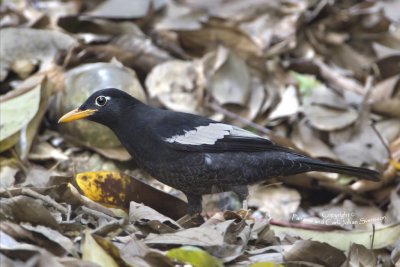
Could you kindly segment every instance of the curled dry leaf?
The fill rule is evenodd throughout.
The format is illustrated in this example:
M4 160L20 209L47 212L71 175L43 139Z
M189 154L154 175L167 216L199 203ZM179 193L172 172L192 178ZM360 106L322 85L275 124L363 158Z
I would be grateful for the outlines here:
M356 166L360 166L364 165L373 166L380 168L387 163L389 156L385 146L380 138L367 120L359 122L360 126L355 132L349 129L347 133L343 131L343 136L350 134L350 136L342 141L333 148L334 152L341 161L349 165ZM340 134L332 132L331 135Z
M327 88L323 86L322 88L314 89L309 99L308 103L304 106L304 111L308 119L314 128L324 131L331 131L345 128L355 122L358 117L357 111L347 106L344 100Z
M31 232L39 234L45 237L52 242L57 246L61 246L67 253L77 256L77 252L73 242L68 238L63 235L59 232L50 228L41 225L33 226L29 224L24 223L20 225L23 226L21 227Z
M143 259L150 249L143 243L133 236L131 240L130 240L125 244L121 245L117 243L116 242L116 246L119 246L121 257L124 261L133 266L142 267L151 267L151 265L149 264Z
M223 46L219 46L217 50L208 54L203 57L203 68L207 81L207 86L211 96L221 104L232 104L245 105L249 97L250 89L250 76L248 68L243 60L233 51L229 50Z
M299 240L294 243L291 249L285 252L284 256L287 261L302 261L315 263L320 264L323 266L332 267L340 267L346 259L346 257L344 253L336 248L331 246L328 244L315 241L305 240ZM315 252L318 251L318 253Z
M305 151L311 156L317 158L326 158L334 160L337 160L337 158L330 147L324 143L321 139L318 138L317 131L309 126L304 118L303 120L296 124L295 124L291 139L296 146L300 149Z
M1 203L0 208L1 209L0 216L0 220L9 220L17 222L27 222L31 223L35 225L42 225L47 226L53 229L59 229L59 224L47 208L44 206L42 201L25 196L15 196L15 197L0 200Z
M387 17L391 19L392 21L396 22L400 22L400 18L398 13L394 11L399 10L400 6L400 3L396 1L385 1L383 2L379 2L379 7L382 7Z
M292 213L296 211L300 205L301 197L297 190L288 188L283 186L268 186L257 185L249 187L249 205L256 207L261 211L269 214L269 217L278 220L282 220L289 221L291 217Z
M94 201L104 205L118 208L128 210L131 201L142 203L153 208L158 211L172 218L177 219L183 216L187 208L187 204L183 201L175 197L153 187L135 178L119 172L107 171L100 171L96 172L90 172L80 173L76 175L75 180L80 189L84 195Z
M27 185L37 187L43 187L47 185L49 181L52 174L51 170L49 170L39 165L33 165L29 167L29 168L26 172L26 178L23 185Z
M373 267L377 265L377 259L373 251L369 250L364 246L357 244L352 244L352 245L349 251L349 256L347 260L347 266L352 267L364 266L367 267Z
M37 60L40 62L40 66L39 70L42 71L49 69L50 66L56 55L60 51L67 51L78 43L73 37L58 31L44 30L21 28L4 28L0 30L0 67L0 81L3 81L6 77L9 70L14 66L13 71L20 75L25 76L28 68L31 68L30 64L35 64Z
M203 99L204 89L204 84L199 64L195 62L189 62L177 60L173 60L157 65L148 75L145 82L148 93L151 98L157 98L163 105L172 110L193 113L198 113Z
M13 237L2 231L0 231L0 250L5 251L13 252L17 251L21 251L24 253L33 254L39 252L44 252L45 250L37 246L21 242L19 242L13 238ZM27 255L29 258L29 255L24 254L26 259Z
M0 188L8 188L13 186L15 182L15 176L18 172L19 170L20 169L15 166L10 165L10 166L2 164L0 168Z
M129 214L129 218L131 222L141 222L146 224L158 232L163 233L167 233L174 232L178 229L181 229L181 226L172 219L161 214L151 208L146 206L142 204L139 204L131 200L130 205Z
M290 86L286 88L281 97L282 98L278 105L275 108L269 115L269 119L272 120L293 115L294 115L299 111L300 107L300 106L296 93L296 89L292 86Z
M250 238L250 226L241 219L237 223L232 220L225 220L222 218L215 218L208 221L199 227L180 230L174 233L167 233L158 235L152 234L148 235L145 240L146 244L150 244L152 246L159 246L162 244L179 244L193 246L200 246L205 248L209 253L225 262L229 262L237 258L243 253Z
M127 53L127 59L125 64L129 64L130 67L136 70L140 73L148 73L156 66L166 61L174 59L168 53L161 49L152 42L151 39L143 35L130 33L121 36L112 43ZM132 59L128 59L131 57Z
M24 229L21 225L14 223L10 221L3 221L0 225L0 230L13 238L17 240L21 240L28 241L34 244L39 242L36 240L37 236L27 230Z
M396 117L400 117L400 75L397 75L382 81L375 85L375 86L372 90L371 97L372 103L371 107L373 111L382 114Z
M149 267L153 266L168 267L172 267L173 265L171 261L165 256L158 251L150 249L143 241L135 237L135 235L131 235L126 243L125 241L124 244L114 243L119 248L121 259L128 264L132 266L139 267Z
M175 233L170 233L155 235L157 234L149 234L144 241L149 245L160 245L164 244L177 245L181 245L198 246L205 247L222 246L224 243L224 234L233 222L233 219L228 221L222 222L216 225L208 225L192 228L180 230Z
M86 15L94 17L104 18L121 19L132 19L145 17L148 13L151 8L160 8L159 1L147 0L140 0L133 3L128 0L107 0L99 5L93 10Z
M178 35L180 43L184 49L197 55L202 55L204 51L213 47L217 44L222 44L230 49L237 51L239 55L244 55L245 58L252 57L257 57L261 56L263 52L257 44L242 30L236 26L227 24L223 21L217 19L213 19L201 24L197 20L190 20L190 24L186 21L182 21L178 23L172 23L169 25L157 25L157 29L170 30L174 30ZM182 24L187 24L187 27L181 27ZM201 28L197 27L201 25Z
M29 159L32 160L38 160L40 161L49 160L64 161L69 159L69 157L63 153L60 149L54 147L47 142L39 142L41 143L34 144L30 153L29 154Z
M245 250L252 235L252 223L245 220L250 219L249 212L244 210L239 210L238 212L228 211L221 213L216 214L202 225L200 227L208 227L213 225L217 227L217 228L224 237L224 244L219 247L214 247L206 248L209 253L225 262L230 262L242 255ZM225 223L232 220L233 221L226 230L225 228Z
M88 39L94 41L98 38L102 41L109 40L112 36L116 36L130 34L137 36L146 37L137 25L132 23L121 21L117 21L101 19L95 19L85 16L79 16L73 15L71 16L64 16L58 19L58 26L71 33L75 33L80 35L84 40ZM85 38L85 34L91 34L91 38Z

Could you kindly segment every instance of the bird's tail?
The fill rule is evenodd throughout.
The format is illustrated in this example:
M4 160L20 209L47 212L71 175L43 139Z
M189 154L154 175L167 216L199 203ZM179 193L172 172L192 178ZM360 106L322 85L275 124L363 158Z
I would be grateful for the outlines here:
M302 162L306 164L312 168L312 170L316 171L327 172L331 172L343 174L357 177L363 179L374 181L379 181L379 172L370 169L358 167L355 167L325 162L317 160L305 158Z

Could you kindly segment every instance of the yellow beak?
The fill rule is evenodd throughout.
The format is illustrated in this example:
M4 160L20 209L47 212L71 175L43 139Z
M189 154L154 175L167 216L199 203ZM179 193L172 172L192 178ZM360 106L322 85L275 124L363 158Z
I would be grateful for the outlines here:
M83 110L75 109L71 111L62 116L58 121L58 123L63 123L81 119L83 119L93 114L98 110L94 109L91 109Z

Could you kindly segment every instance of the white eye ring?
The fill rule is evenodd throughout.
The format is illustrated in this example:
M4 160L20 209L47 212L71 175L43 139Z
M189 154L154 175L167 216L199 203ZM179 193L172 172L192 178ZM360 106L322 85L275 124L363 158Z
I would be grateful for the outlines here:
M98 106L105 106L109 99L109 97L103 96L98 96L95 100L95 104Z

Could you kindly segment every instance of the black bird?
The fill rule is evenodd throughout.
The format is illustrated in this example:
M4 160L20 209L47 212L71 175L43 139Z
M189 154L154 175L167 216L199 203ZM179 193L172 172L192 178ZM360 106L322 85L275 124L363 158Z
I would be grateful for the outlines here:
M379 173L370 169L333 164L310 158L287 148L276 145L266 138L232 125L214 121L210 119L196 115L165 110L148 106L123 91L111 88L97 91L90 96L80 107L66 114L60 118L59 123L71 121L84 118L108 126L116 135L140 167L160 181L183 192L187 196L189 214L201 212L202 208L201 203L202 195L220 191L234 191L242 201L246 199L248 193L246 185L262 181L268 178L291 175L311 171L333 172L350 175L369 180L378 181Z

